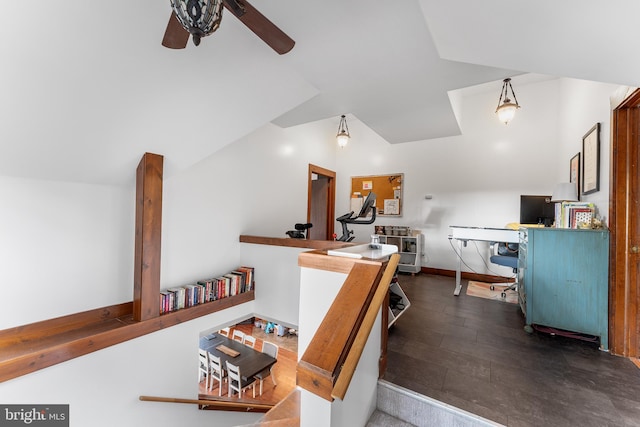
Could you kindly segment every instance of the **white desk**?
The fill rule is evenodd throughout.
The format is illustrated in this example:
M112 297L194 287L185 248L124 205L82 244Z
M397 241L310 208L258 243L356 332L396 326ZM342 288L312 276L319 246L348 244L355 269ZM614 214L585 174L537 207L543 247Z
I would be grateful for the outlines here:
M450 238L458 240L459 249L458 256L458 267L456 271L456 286L453 295L458 296L461 290L462 248L467 246L467 242L471 240L474 241L500 242L515 243L519 243L519 233L517 230L500 228L471 227L460 226L450 226L451 230Z
M364 244L343 248L330 250L326 251L328 255L356 258L382 259L398 252L398 247L394 245L378 244L376 248L371 248L370 244Z

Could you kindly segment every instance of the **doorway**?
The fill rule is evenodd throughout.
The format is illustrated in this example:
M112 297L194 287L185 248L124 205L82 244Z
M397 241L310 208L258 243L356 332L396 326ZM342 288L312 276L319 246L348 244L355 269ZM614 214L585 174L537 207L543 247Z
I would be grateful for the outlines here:
M609 219L610 239L609 274L610 280L609 307L609 349L614 354L635 358L640 357L640 213L639 209L640 179L640 89L637 89L612 111L612 134Z
M335 204L335 183L336 173L330 170L311 164L309 164L308 181L308 205L307 222L314 225L309 229L307 238L317 240L334 240Z

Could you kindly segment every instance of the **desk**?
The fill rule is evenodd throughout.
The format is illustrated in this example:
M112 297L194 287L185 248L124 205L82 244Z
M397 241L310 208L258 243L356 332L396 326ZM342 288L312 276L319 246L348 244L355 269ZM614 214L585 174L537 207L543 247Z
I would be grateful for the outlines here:
M459 226L450 226L451 230L449 237L458 240L459 249L458 256L458 264L456 272L456 286L453 295L458 296L461 290L462 248L467 246L468 241L506 242L509 243L519 243L519 234L517 230L498 228L470 227Z
M259 351L253 349L237 341L230 339L219 334L214 333L200 338L200 348L205 350L216 356L221 357L221 364L224 370L227 360L234 365L239 366L241 375L243 380L247 380L259 373L275 364L277 359ZM215 348L220 345L223 345L240 353L237 357L231 357Z

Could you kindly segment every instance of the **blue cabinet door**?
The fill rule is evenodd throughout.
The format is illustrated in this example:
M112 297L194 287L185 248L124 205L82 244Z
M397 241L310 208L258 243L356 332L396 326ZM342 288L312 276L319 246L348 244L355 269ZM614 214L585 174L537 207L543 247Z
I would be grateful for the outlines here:
M526 321L528 325L537 324L601 337L601 347L608 348L608 248L609 236L607 231L543 228L527 230L526 250L521 259L524 269L523 273L526 299Z

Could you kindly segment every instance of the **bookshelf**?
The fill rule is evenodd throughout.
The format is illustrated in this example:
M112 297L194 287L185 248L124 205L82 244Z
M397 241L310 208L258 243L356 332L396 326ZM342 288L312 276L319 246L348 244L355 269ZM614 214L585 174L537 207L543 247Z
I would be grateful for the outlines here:
M414 233L414 235L395 235L384 234L380 235L380 243L394 245L398 247L398 251L400 255L399 271L414 274L421 271L421 257L423 241L422 240L422 234L418 233ZM408 233L408 227L398 227L394 229L400 229L399 233ZM385 230L390 228L392 227L385 227Z
M159 306L159 314L164 315L168 313L220 300L249 292L254 290L255 280L254 271L254 267L241 266L231 272L207 279L199 280L194 283L181 286L173 287L160 291Z

